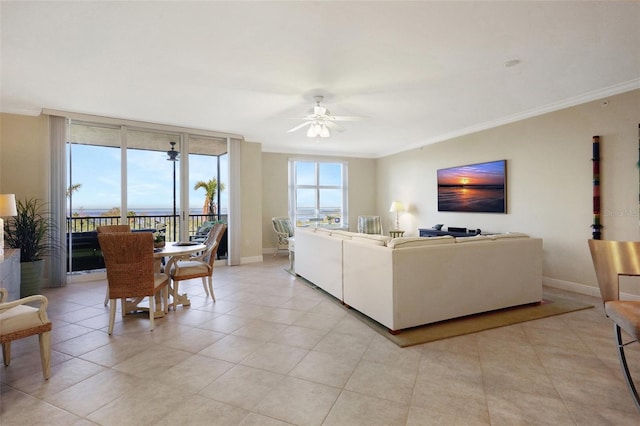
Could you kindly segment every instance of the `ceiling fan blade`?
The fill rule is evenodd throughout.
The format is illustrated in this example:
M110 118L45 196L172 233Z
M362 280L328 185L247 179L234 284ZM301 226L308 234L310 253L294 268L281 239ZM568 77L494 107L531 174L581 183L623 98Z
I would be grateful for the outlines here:
M346 130L341 126L331 121L326 121L325 124L329 129L340 132L342 132Z
M350 116L330 116L330 120L335 121L360 121L364 119L364 117Z
M293 132L302 128L312 123L313 122L308 121L303 123L288 130L287 132Z

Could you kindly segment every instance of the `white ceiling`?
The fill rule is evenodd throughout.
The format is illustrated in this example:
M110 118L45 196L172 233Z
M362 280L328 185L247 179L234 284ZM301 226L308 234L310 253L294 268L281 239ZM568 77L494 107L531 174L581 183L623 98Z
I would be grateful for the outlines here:
M263 143L263 151L375 157L414 148L462 134L634 89L640 87L640 2L594 1L540 2L536 1L310 2L147 2L59 2L1 1L1 80L0 107L3 112L36 113L45 108L241 134L248 141ZM287 134L312 105L315 93L325 95L325 105L334 114L366 117L363 121L342 123L345 131L319 141L305 137L305 130ZM506 61L518 59L520 64L507 68Z

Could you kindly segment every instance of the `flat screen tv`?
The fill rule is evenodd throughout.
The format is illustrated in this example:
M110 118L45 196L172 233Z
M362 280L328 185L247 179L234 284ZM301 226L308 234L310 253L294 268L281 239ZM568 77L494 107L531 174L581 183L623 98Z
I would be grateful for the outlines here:
M506 159L496 161L439 169L437 173L438 197L438 211L461 212L506 213Z

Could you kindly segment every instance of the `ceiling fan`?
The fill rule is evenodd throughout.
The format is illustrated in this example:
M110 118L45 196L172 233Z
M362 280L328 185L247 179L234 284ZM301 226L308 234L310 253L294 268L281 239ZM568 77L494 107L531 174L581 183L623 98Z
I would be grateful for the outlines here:
M288 132L293 132L305 127L308 126L307 137L326 138L331 137L330 130L345 131L342 127L336 124L335 121L359 121L361 117L337 116L332 115L329 110L321 105L324 97L320 95L314 96L316 104L307 114L304 118L305 122L288 130Z

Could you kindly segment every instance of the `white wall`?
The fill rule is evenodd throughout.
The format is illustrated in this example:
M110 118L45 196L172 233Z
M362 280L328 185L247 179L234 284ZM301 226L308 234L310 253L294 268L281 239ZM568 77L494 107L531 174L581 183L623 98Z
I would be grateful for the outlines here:
M377 168L378 212L387 212L392 200L399 200L410 204L410 211L401 215L401 228L407 230L407 235L417 235L418 227L431 227L434 223L478 229L488 232L520 231L544 239L544 255L543 272L545 284L596 295L597 285L586 240L591 238L592 210L592 136L601 135L601 180L603 239L636 240L640 237L638 218L638 162L640 110L640 90L607 98L609 106L603 107L601 100L406 152L379 159ZM452 213L437 211L436 171L441 168L501 159L507 159L508 187L508 214ZM396 218L392 213L386 213L386 230ZM636 286L632 293L639 294Z

